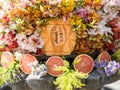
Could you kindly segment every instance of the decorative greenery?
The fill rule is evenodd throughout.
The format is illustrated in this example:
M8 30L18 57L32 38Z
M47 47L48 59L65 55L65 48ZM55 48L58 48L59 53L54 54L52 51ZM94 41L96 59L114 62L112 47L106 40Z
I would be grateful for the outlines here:
M0 67L0 86L1 86L7 83L12 83L16 81L17 80L16 76L20 73L19 66L18 62L14 62L14 63L10 65L7 69L2 67Z
M120 49L116 50L114 53L113 55L112 53L112 58L119 62L120 62Z
M88 77L88 74L82 73L81 71L81 73L70 68L69 64L66 60L65 62L65 66L61 67L59 67L55 70L63 70L64 72L62 75L58 76L54 82L54 83L57 87L58 89L63 90L73 90L73 88L81 88L81 87L86 85L82 83L81 79L84 79Z

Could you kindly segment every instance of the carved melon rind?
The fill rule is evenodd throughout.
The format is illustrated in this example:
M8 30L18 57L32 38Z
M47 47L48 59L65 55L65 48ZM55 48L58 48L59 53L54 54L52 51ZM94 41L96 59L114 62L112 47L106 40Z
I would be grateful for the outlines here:
M61 19L53 19L48 22L49 24L45 27L43 29L41 33L41 35L44 41L44 49L45 53L47 56L58 55L70 55L74 48L76 41L76 34L72 29L71 25L67 22L63 22L63 20Z

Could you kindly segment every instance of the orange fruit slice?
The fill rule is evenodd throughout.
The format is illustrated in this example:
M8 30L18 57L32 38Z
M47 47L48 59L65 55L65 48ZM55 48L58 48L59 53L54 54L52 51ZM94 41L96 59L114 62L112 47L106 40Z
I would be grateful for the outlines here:
M46 62L46 64L48 68L48 74L52 75L50 76L55 76L55 77L60 75L64 72L62 71L54 70L59 66L64 66L65 65L63 59L61 57L55 56L53 56L49 58Z
M90 73L93 69L94 65L94 61L93 60L89 55L85 54L80 54L82 55L78 55L75 59L73 63L74 67L75 70L79 72L88 73Z
M26 55L23 55L19 62L20 65L20 69L26 74L30 74L32 72L32 68L35 66L33 65L38 63L36 58L33 56L29 54L24 54Z
M7 51L6 51L2 53L1 56L1 63L2 67L7 68L11 65L10 64L14 63L15 59L13 54L11 52Z

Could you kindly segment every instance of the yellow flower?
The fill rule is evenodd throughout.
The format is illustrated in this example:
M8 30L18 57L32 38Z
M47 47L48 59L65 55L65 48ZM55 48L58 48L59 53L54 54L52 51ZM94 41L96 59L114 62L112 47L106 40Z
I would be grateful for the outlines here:
M82 24L81 27L82 30L86 30L86 25L84 24Z
M82 20L79 16L75 15L74 16L69 19L69 20L71 24L72 25L73 25L77 26L82 24Z
M60 7L61 8L63 13L65 14L70 12L74 10L75 6L75 4L74 0L62 0Z

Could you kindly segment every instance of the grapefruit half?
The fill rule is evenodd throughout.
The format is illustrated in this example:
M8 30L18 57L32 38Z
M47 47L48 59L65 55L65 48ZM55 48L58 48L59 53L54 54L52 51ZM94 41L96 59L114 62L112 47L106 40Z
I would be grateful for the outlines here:
M46 64L48 68L48 74L52 75L50 76L55 76L55 77L60 75L64 72L60 70L61 71L55 70L58 66L64 66L65 65L63 59L61 57L57 56L53 56L49 58L46 62Z
M38 63L36 58L33 56L29 54L25 54L25 56L24 54L20 60L19 59L20 69L26 74L30 74L32 71L32 67L33 69L34 65Z
M75 70L79 72L88 73L90 73L93 69L94 65L94 61L93 60L89 55L85 54L80 54L82 55L78 55L75 59L73 63L74 67Z
M105 51L101 53L98 55L98 62L105 61L111 61L111 57L109 53Z
M2 53L1 56L1 63L2 67L7 68L8 68L10 64L14 63L15 59L13 54L11 52L7 51L6 51Z

